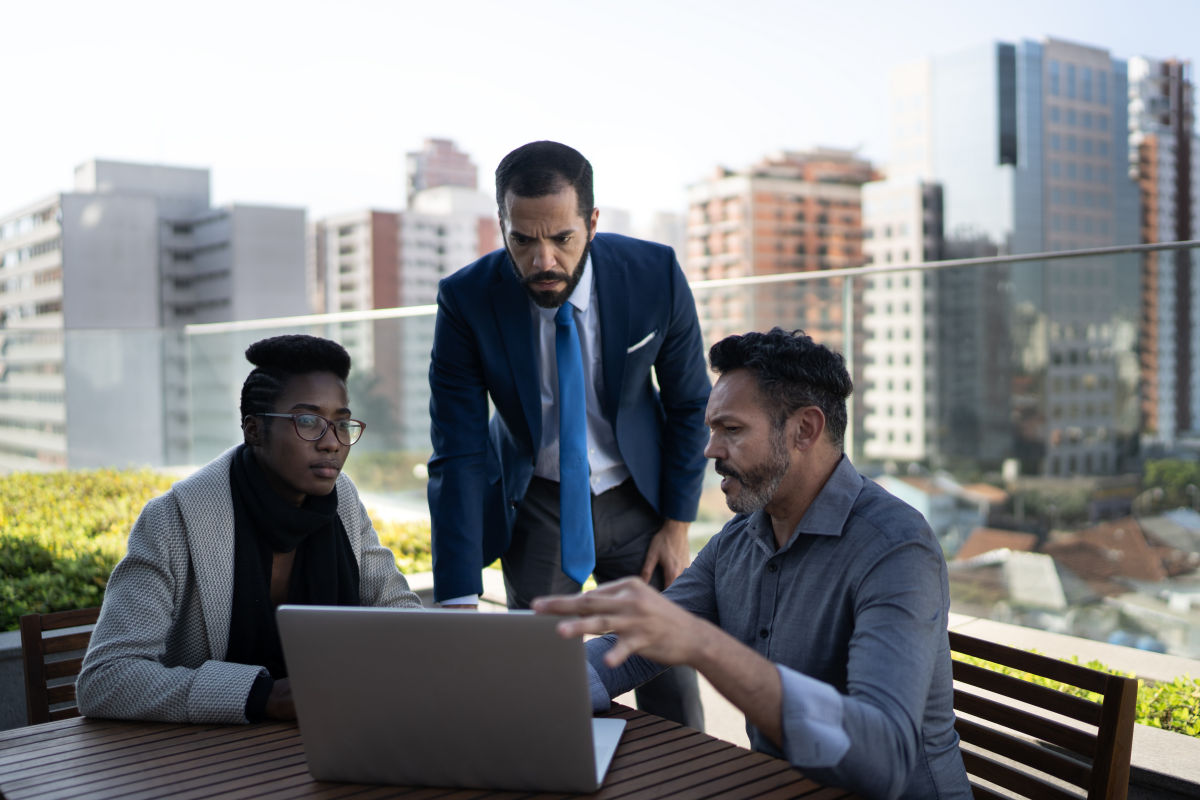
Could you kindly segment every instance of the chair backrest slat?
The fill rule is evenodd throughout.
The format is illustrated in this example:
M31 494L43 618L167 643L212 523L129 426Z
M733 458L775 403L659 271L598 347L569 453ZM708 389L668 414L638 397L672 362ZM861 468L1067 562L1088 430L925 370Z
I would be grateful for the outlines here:
M85 632L57 635L48 635L43 632L42 641L42 652L47 655L51 655L77 651L86 648L92 636L90 632Z
M969 775L984 780L1025 797L1041 800L1078 800L1078 795L1013 767L999 762L976 753L964 750L962 754L965 766ZM973 782L972 786L973 794L976 800L983 798L1000 798L1011 800L1012 794L998 794Z
M1089 759L1095 757L1096 737L1088 732L1051 719L1030 714L1003 702L960 690L955 690L954 707L960 713L966 713L989 720L1010 729L1045 741Z
M65 634L46 633L96 624L100 608L95 607L45 614L28 614L20 617L20 626L26 694L27 718L29 725L78 716L79 712L76 706L75 681L82 664L82 654L90 643L91 631L72 631Z
M1044 773L1058 777L1078 786L1087 786L1091 776L1091 765L1076 758L1043 747L1036 743L1001 733L995 728L960 717L955 725L961 740L994 754L1032 767Z
M1038 685L1018 677L1003 674L984 667L956 661L953 666L955 680L970 684L1006 697L1035 705L1046 710L1065 715L1093 726L1100 724L1102 707L1100 703L1067 694L1063 691Z
M1064 800L1075 796L1061 787L1065 784L1082 788L1090 800L1125 800L1128 793L1129 767L1138 680L1114 675L951 631L951 651L1097 693L1103 698L1098 703L977 665L954 661L956 727L963 742L962 754L977 800L988 800L1000 796L980 780L1034 800ZM1054 719L1050 713L1067 718Z
M1087 667L959 633L951 632L952 637L957 637L959 644L950 646L957 652L973 656L1099 693L1103 693L1107 684L1107 674Z

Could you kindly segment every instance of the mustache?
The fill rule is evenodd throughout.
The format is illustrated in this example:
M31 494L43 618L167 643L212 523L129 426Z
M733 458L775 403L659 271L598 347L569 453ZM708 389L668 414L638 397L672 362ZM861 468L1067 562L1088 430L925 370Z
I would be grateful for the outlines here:
M725 461L719 459L715 461L714 469L716 473L724 477L729 477L744 483L745 482L741 473L729 467Z
M563 273L550 270L544 270L522 278L521 282L524 286L528 286L534 283L546 281L560 281L567 280L568 276Z

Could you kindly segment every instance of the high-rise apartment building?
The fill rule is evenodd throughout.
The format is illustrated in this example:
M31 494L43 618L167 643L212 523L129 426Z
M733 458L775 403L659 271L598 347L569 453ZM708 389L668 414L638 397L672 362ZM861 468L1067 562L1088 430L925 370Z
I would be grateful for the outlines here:
M1125 63L1099 48L1050 39L1040 42L994 43L897 69L892 78L892 156L887 170L890 180L913 179L941 185L943 196L943 258L1079 249L1137 242L1137 193L1127 169L1128 136ZM1053 262L1024 262L1002 267L939 270L937 295L929 299L927 345L936 348L935 369L912 374L911 381L952 382L954 391L939 390L939 416L951 454L990 464L1014 455L1028 472L1059 475L1107 473L1119 469L1136 444L1137 259L1110 256Z
M314 277L321 312L344 312L434 304L439 280L501 245L494 200L472 189L448 184L416 192L405 212L366 210L332 216L313 223L309 232L310 272ZM432 315L409 318L339 322L330 324L327 335L337 338L352 355L355 379L364 381L378 400L373 406L371 446L418 450L429 448L428 405L428 360L432 345Z
M189 391L185 371L193 360L175 332L185 324L279 316L309 311L304 265L304 211L297 209L237 205L211 208L208 170L95 160L77 167L74 191L55 194L0 217L0 470L31 470L108 465L116 452L133 464L189 463L196 439L236 418L236 395L202 396ZM241 355L223 352L212 357L231 360Z
M460 151L452 140L429 138L424 141L422 150L406 153L407 183L406 199L410 208L417 193L429 189L445 186L459 187L473 190L477 189L477 168L467 153Z
M861 185L878 177L871 164L847 150L820 148L808 151L791 151L774 154L742 172L722 169L689 188L687 230L686 273L691 281L822 271L861 266L864 262L862 242ZM818 340L847 355L855 385L861 384L862 313L847 316L842 279L832 277L827 280L776 283L754 288L742 286L699 290L695 296L705 342L712 342L730 334L779 327L804 330ZM851 437L861 424L861 404L854 404ZM848 347L846 323L852 318L855 324ZM861 313L861 296L853 291L853 303Z
M1194 83L1189 62L1138 57L1128 60L1131 173L1136 176L1141 200L1141 238L1145 243L1194 240L1200 228L1200 142L1195 129ZM1200 427L1200 252L1180 250L1145 254L1142 272L1140 348L1141 423L1144 443L1170 449L1183 436L1195 437Z

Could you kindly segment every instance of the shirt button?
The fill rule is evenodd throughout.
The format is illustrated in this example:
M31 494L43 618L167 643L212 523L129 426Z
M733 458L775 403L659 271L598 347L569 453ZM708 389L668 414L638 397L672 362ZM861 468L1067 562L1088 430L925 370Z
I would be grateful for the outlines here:
M774 562L769 563L767 568L769 573L774 573L778 571L778 565Z
M765 628L760 630L759 634L760 638L764 639L768 638L769 634L769 630Z

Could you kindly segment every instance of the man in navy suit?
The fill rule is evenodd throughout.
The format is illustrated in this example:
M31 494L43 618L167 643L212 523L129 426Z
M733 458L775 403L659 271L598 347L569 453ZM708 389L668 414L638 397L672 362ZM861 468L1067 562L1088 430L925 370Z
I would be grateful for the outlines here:
M532 142L506 155L496 170L496 199L505 246L441 281L430 372L433 455L428 466L436 602L448 607L475 606L482 590L481 569L500 557L510 608L527 608L536 596L580 591L580 583L565 574L560 550L558 402L555 332L555 311L569 302L582 356L587 435L586 442L597 582L638 574L658 588L668 586L688 564L687 528L696 514L705 465L705 409L710 389L694 300L671 248L622 236L596 233L598 216L593 199L591 164L576 150L554 142ZM676 668L638 692L641 708L701 729L704 724L694 672Z

